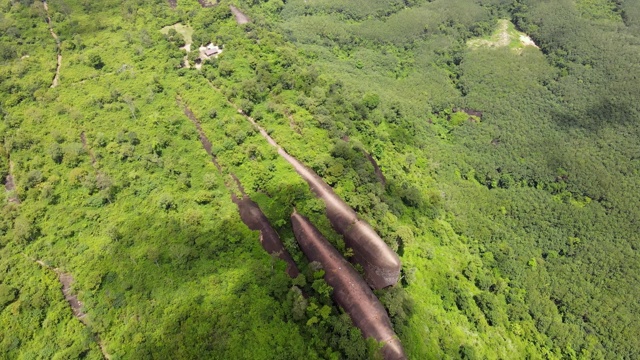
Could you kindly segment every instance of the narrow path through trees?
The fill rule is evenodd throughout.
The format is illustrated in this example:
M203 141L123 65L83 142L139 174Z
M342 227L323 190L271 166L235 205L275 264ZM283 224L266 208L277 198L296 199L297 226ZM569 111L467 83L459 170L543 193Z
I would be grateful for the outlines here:
M49 30L56 43L57 55L57 63L56 72L54 77L52 81L51 88L55 88L59 83L60 73L62 61L61 45L60 40L56 33L53 30L51 18L49 14L49 9L46 0L42 0L43 4L46 14L46 18L49 28Z
M59 281L62 286L62 292L65 299L68 303L74 316L88 328L90 325L86 318L86 314L82 310L82 304L77 297L72 291L71 286L74 280L72 275L63 271L58 268L51 267L41 260L35 260L31 259L41 266L56 273ZM104 359L108 360L112 359L106 350L106 347L97 333L93 333L95 340L99 347L103 355Z
M5 189L8 193L8 201L13 203L20 204L20 200L16 192L15 179L13 175L14 170L14 166L13 162L9 158L9 172L5 180Z
M95 155L92 149L88 146L85 132L83 130L80 135L81 140L84 150L90 155L92 165L95 169L97 165Z
M233 186L225 181L225 185L230 191L233 202L237 205L241 219L249 229L260 232L260 241L263 248L266 252L281 259L286 262L287 266L286 272L292 278L299 276L299 271L296 264L291 256L284 246L278 234L269 223L268 219L258 205L248 197L239 179L232 172L230 175L241 194L239 198L234 192ZM220 174L224 175L223 170L212 151L212 144L204 132L200 123L194 113L178 97L176 100L179 106L194 125L198 131L200 142Z

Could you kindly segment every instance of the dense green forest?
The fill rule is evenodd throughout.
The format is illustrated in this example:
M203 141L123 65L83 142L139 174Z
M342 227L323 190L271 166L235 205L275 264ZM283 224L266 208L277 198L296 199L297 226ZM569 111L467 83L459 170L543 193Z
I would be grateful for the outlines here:
M283 148L321 176L402 257L402 282L377 292L410 359L637 359L640 355L640 157L640 0L278 0L233 2L251 21L238 25L227 2L153 1L0 0L0 179L7 191L0 191L0 353L1 359L183 359L375 359L377 345L364 339L341 308L335 305L318 263L308 263L296 243L289 219L294 208L310 219L346 258L354 255L324 217L324 205L237 109L254 118ZM259 234L245 227L231 198L233 173L268 217L303 274L293 280L284 273L285 264L261 249ZM72 288L87 315L81 321L72 314L55 273L36 261L73 275ZM211 143L221 174L201 145L197 129L183 111L191 109ZM223 49L218 56L199 61L197 48L212 43Z

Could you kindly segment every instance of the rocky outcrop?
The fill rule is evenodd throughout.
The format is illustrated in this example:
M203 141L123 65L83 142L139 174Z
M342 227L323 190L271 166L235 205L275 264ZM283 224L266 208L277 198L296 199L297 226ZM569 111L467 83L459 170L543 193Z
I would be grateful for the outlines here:
M401 267L401 262L398 256L380 237L367 222L358 218L357 213L345 202L314 172L288 153L271 138L265 130L258 125L252 117L244 116L257 127L261 134L272 146L276 147L279 154L294 167L296 171L307 183L316 196L324 201L326 208L326 214L336 232L343 235L346 245L354 250L353 260L363 267L365 274L365 279L372 288L379 289L396 284L399 279Z
M260 232L260 241L264 250L286 262L287 264L286 273L292 278L299 276L299 271L294 261L284 246L277 233L271 226L267 218L258 205L245 195L240 199L233 195L231 196L238 207L241 219L246 226L253 230Z
M291 217L294 233L301 249L309 260L319 262L325 271L324 279L333 289L332 298L351 318L355 326L359 328L365 338L372 338L382 344L381 353L386 360L392 360L407 359L400 341L394 331L387 313L382 305L358 273L326 239L306 217L294 212Z

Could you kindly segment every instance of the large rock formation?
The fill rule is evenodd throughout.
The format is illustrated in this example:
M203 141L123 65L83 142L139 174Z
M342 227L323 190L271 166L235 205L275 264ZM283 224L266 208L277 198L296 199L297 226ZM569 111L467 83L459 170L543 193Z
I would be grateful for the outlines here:
M320 262L325 272L324 279L333 289L333 300L348 313L354 323L361 331L365 338L371 337L383 344L381 352L386 360L407 359L403 348L394 331L387 313L382 305L358 273L326 239L308 219L294 211L291 218L295 236L302 250L309 260Z
M286 273L292 278L298 277L299 273L297 266L287 250L284 247L276 231L271 226L267 218L258 205L245 195L240 200L234 195L231 197L238 207L241 219L250 230L256 230L260 231L260 242L265 251L279 258L287 263Z
M358 218L357 213L345 202L314 172L288 153L271 138L264 129L259 126L252 117L245 117L258 128L261 134L272 146L276 147L279 154L293 166L296 171L308 184L317 197L323 200L326 206L326 214L336 232L343 235L346 245L353 249L354 254L353 259L363 267L365 274L365 279L372 288L379 289L396 284L399 279L401 267L401 262L398 256L380 237L367 222Z

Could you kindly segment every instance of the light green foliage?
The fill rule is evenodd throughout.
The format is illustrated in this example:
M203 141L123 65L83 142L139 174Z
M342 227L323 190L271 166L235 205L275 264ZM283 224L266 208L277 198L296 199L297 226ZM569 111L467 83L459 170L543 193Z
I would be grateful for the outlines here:
M583 16L592 20L617 21L621 21L619 2L610 0L580 0L576 2L576 6Z
M0 322L3 330L0 336L0 351L6 358L32 358L36 359L77 358L82 354L88 359L100 359L102 355L91 335L78 320L74 319L61 292L55 273L44 268L20 254L16 253L16 248L12 245L1 250L3 271L0 280Z

